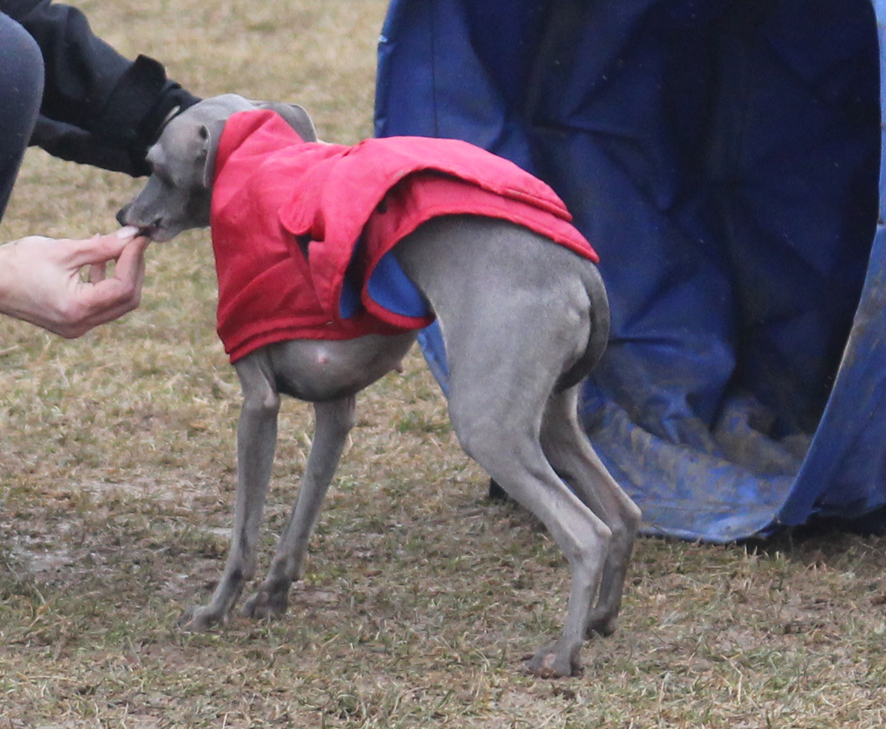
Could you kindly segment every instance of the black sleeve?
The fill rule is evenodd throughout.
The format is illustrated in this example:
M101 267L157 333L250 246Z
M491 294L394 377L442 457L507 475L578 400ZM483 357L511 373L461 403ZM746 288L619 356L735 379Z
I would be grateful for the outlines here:
M199 100L167 78L163 65L143 55L131 62L93 34L85 15L74 7L53 4L50 0L0 0L0 9L22 24L38 43L44 58L46 77L40 118L31 141L57 157L140 176L149 172L144 160L147 149L156 139L166 118Z

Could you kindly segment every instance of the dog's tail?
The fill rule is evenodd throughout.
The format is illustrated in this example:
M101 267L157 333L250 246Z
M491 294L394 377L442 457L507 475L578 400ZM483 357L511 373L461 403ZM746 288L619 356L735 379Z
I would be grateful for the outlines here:
M602 356L608 343L610 328L610 311L604 282L596 266L588 265L583 276L586 291L589 299L590 319L590 329L587 345L583 353L575 363L558 378L554 392L562 392L576 385L595 368Z

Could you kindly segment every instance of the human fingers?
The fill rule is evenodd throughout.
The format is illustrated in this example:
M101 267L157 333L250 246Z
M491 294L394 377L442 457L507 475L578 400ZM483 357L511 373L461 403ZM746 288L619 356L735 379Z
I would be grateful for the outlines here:
M93 285L84 285L78 293L77 301L71 305L71 313L52 330L67 338L75 338L81 336L97 326L119 318L136 308L140 302L141 290L141 281L123 282L113 276Z
M90 265L89 276L89 283L96 284L102 281L106 278L106 262L99 263Z
M124 248L117 260L114 276L124 284L134 288L140 290L144 279L145 269L145 252L151 241L147 237L139 236L131 240Z
M137 237L128 242L118 258L113 276L109 278L104 277L82 291L83 302L88 312L87 319L101 323L119 317L138 306L145 273L145 259L144 254L150 240L143 237ZM104 268L103 264L97 264L93 268Z
M138 228L127 226L113 233L102 235L97 235L87 239L70 239L58 242L65 244L63 248L56 249L67 259L67 264L72 268L78 269L87 265L105 263L118 258L124 249L138 234Z
M69 303L71 307L65 321L52 330L67 338L75 338L83 335L95 327L116 319L137 308L140 302L145 270L144 252L151 241L141 235L128 241L119 255L113 276L107 278L105 263L93 264L91 268L90 282L76 285Z
M133 309L138 303L138 298L144 277L145 268L144 253L151 240L141 235L128 240L118 256L113 279L118 279L121 285L114 285L100 292L108 297L109 301L117 300L124 305L131 305ZM107 279L107 262L90 264L89 283L93 285L99 284ZM124 240L124 236L118 236Z

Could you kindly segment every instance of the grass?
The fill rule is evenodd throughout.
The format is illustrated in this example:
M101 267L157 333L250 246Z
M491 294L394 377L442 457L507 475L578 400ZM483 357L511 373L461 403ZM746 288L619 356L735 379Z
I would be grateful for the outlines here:
M123 320L69 343L17 322L0 320L0 729L92 727L428 727L606 727L813 728L883 726L886 620L886 540L838 533L725 547L645 539L638 545L619 634L585 644L583 676L561 681L540 681L524 673L523 657L557 632L564 615L568 579L564 560L547 535L523 511L484 499L485 477L458 449L446 419L442 397L417 354L409 355L404 373L381 380L360 399L359 420L313 541L306 574L285 620L267 624L235 620L223 631L206 635L183 634L174 624L187 604L205 599L225 560L235 470L233 437L240 390L214 333L215 278L205 232L151 248L143 306ZM97 31L129 56L142 51L163 60L174 77L202 96L234 89L254 97L296 101L310 109L323 138L350 143L371 134L375 44L387 3L375 0L219 2L81 2ZM114 229L113 214L138 185L122 177L64 163L30 152L0 239L38 234L74 236ZM312 430L309 407L286 402L262 551L264 566L289 509Z

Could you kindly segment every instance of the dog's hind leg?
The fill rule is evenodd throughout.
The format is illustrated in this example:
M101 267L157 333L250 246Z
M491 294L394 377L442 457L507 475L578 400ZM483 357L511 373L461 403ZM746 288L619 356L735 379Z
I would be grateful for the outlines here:
M558 379L582 359L593 331L592 303L586 284L589 262L525 228L489 219L453 216L427 222L397 245L397 258L404 270L431 303L440 323L450 370L449 412L459 443L509 495L543 522L568 559L572 580L565 624L559 640L540 649L529 663L530 671L542 676L569 675L577 669L590 613L598 590L611 538L611 529L562 482L547 459L540 440L543 414Z
M288 523L278 542L277 549L267 576L258 589L244 604L243 615L254 618L279 617L285 613L291 584L300 578L310 536L324 498L339 462L347 436L354 424L355 396L349 396L339 399L315 404L316 425L313 441L295 504Z
M258 352L241 359L236 365L243 391L243 402L237 432L238 476L233 531L230 550L223 575L207 606L190 608L179 621L182 627L195 631L203 631L218 623L225 623L233 606L239 598L245 585L255 574L258 537L276 447L278 414L280 401L272 373Z
M555 323L565 305L559 295L553 295L547 304L537 302L534 321L519 311L499 310L480 324L440 318L451 366L449 410L455 432L464 450L519 503L539 518L567 557L571 574L571 589L564 628L558 640L541 648L528 664L529 670L539 676L564 676L573 674L580 667L579 652L586 635L589 616L598 590L611 539L611 528L567 487L546 458L541 441L542 416L564 359L562 341L573 328L567 314L566 323ZM489 312L496 302L478 301L477 308Z
M569 485L573 491L609 528L612 534L595 606L589 616L587 631L608 635L615 631L622 599L624 583L641 517L640 510L615 481L600 460L580 425L577 413L577 386L551 397L545 412L541 433L542 445L548 460L556 471Z
M508 494L542 521L567 558L571 574L571 590L564 628L558 640L541 648L528 664L529 670L539 676L569 676L580 668L579 654L586 632L588 617L597 592L611 536L609 527L569 490L547 461L539 440L539 422L524 417L526 410L507 407L506 403L485 401L476 390L466 392L463 403L453 382L450 398L450 411L454 429L464 449L505 489Z

